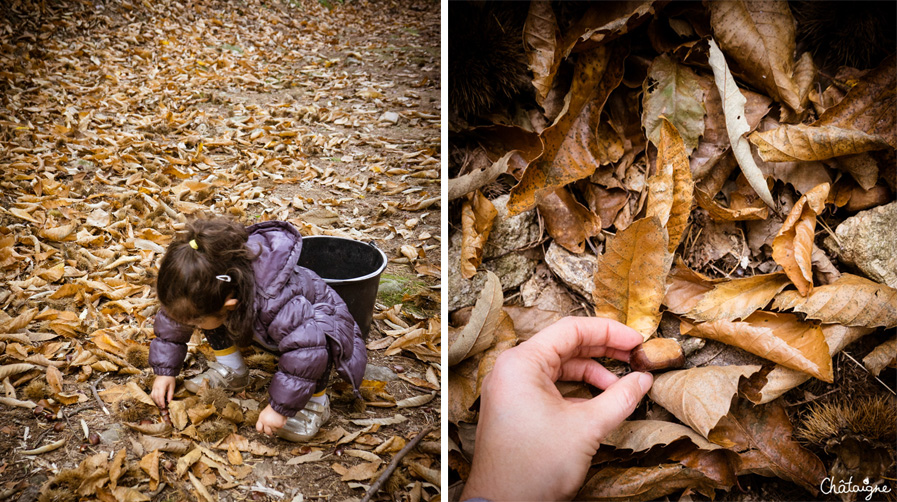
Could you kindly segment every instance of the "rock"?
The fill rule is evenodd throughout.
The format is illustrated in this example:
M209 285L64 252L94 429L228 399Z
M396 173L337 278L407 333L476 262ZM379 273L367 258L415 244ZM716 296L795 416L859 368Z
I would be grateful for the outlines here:
M597 257L588 252L578 255L570 252L552 241L545 255L545 262L551 270L557 276L575 291L582 295L591 301L594 288L594 275L597 270Z
M897 201L861 212L845 220L836 228L835 233L840 244L830 236L825 239L824 246L843 262L856 267L870 279L897 288L897 226Z
M539 239L540 233L535 209L524 212L518 215L509 217L507 207L509 195L505 194L491 201L498 212L484 250L484 259L494 258L510 252L522 249L531 245Z
M121 440L124 436L124 431L121 425L117 424L113 424L105 431L99 434L100 439L103 444L112 444L116 443Z
M387 382L392 381L398 378L396 373L387 367L379 366L368 364L365 369L364 376L364 380L386 381Z
M501 282L503 291L518 287L529 278L538 263L520 253L510 253L494 260L484 261L475 277L469 280L462 278L460 271L460 262L461 232L456 232L450 237L449 252L449 312L468 306L474 305L486 279L486 275L482 270L490 270L498 276Z
M555 280L549 268L543 264L539 264L530 278L521 286L520 293L525 307L536 307L542 310L554 311L567 314L576 309L578 305L568 290Z
M384 122L388 122L393 124L397 124L399 119L399 113L389 111L382 114L378 121Z

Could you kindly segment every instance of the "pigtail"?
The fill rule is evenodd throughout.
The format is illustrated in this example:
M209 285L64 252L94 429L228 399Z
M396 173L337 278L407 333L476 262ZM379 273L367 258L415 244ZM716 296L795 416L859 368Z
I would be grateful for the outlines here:
M236 222L223 218L193 220L187 223L185 230L175 237L162 260L157 281L157 296L171 317L182 322L201 317L215 314L221 310L228 297L238 299L238 308L228 315L225 325L232 339L240 345L248 345L252 338L254 318L254 300L255 290L252 260L256 257L247 247L248 233L245 227Z

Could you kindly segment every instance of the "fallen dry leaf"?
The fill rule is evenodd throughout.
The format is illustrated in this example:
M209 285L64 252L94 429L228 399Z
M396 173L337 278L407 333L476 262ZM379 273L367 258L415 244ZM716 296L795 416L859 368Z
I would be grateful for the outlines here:
M536 1L531 3L523 31L524 41L527 51L529 66L533 73L533 86L537 91L536 96L537 102L542 106L551 89L554 79L561 61L557 21L550 2Z
M897 290L853 274L842 274L841 278L828 285L815 287L806 298L794 291L784 291L777 296L772 307L778 310L792 310L805 314L808 318L820 320L825 323L837 323L847 326L880 327L890 328L897 327Z
M685 467L677 462L673 464L664 464L648 467L605 467L588 479L575 498L577 500L640 501L647 501L661 499L667 495L682 489L691 489L710 497L714 495L717 488L727 489L727 486L720 486L698 470Z
M656 217L639 219L609 241L605 253L599 258L593 294L595 305L595 315L609 318L625 324L640 332L646 340L653 335L660 321L660 306L664 296L666 278L672 260L668 250L668 241L666 232Z
M858 130L828 125L819 126L799 124L797 125L783 125L775 129L763 132L754 132L749 136L750 142L757 146L761 158L769 162L810 161L823 160L841 156L857 154L889 147L888 143L880 136L868 134Z
M654 401L672 413L681 421L706 438L711 429L716 426L720 419L728 413L733 397L737 394L739 378L748 377L760 370L761 366L747 365L745 366L708 366L668 372L657 376L648 395Z
M476 275L476 270L482 261L484 248L497 213L497 211L493 205L478 189L475 192L469 195L462 208L462 230L461 269L462 277L469 279Z
M867 370L877 377L883 369L888 366L893 367L897 362L897 335L892 337L879 345L863 359L863 363Z
M831 358L822 330L817 324L801 322L796 315L758 311L752 314L742 321L735 322L722 320L692 325L683 321L681 327L682 333L703 338L708 338L737 347L787 367L806 372L819 379L831 383L833 378Z
M494 273L487 271L487 280L477 300L469 321L454 340L450 341L448 365L452 366L473 355L479 354L493 344L494 332L500 320L501 311L503 300L503 295L500 281Z
M601 443L609 445L619 449L629 449L635 452L644 451L657 446L667 445L685 437L701 450L712 450L721 448L720 446L709 441L688 427L677 423L655 420L634 420L624 422L602 439Z
M775 296L790 283L787 276L780 272L766 274L716 283L713 289L701 295L700 300L692 309L685 313L687 317L700 321L707 321L744 319L755 311L763 308L772 301Z
M686 151L679 133L671 122L662 117L657 145L658 152L656 161L657 173L648 180L647 217L657 216L661 224L666 227L669 239L668 249L671 254L675 251L687 226L693 202L694 185Z
M568 190L564 188L558 188L552 191L544 193L537 206L540 214L543 218L549 235L560 245L574 253L582 253L585 248L585 241L600 233L602 226L600 217L574 199Z
M643 95L643 105L642 120L648 139L660 148L662 124L664 119L669 121L681 139L687 163L687 157L697 147L699 139L704 134L704 92L697 76L693 70L665 54L654 59L648 70L648 74L642 85Z
M803 297L813 290L812 259L813 245L817 215L821 213L824 208L830 185L826 183L816 187L805 194L795 203L778 233L773 241L773 259L782 267L789 278Z

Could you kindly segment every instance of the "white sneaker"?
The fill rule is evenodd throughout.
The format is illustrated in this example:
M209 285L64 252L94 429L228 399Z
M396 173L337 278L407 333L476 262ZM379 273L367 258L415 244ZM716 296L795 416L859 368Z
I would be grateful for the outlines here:
M285 424L282 428L276 430L275 433L278 437L294 442L304 442L309 440L317 434L321 426L329 420L330 416L330 403L329 396L325 395L325 400L323 404L311 401L309 401L305 408L297 413L294 417L288 418Z
M198 393L204 381L208 381L209 388L220 388L233 391L239 391L245 388L249 382L249 373L247 369L244 374L238 373L232 368L213 361L208 363L208 369L204 372L190 379L184 381L185 388L191 392Z

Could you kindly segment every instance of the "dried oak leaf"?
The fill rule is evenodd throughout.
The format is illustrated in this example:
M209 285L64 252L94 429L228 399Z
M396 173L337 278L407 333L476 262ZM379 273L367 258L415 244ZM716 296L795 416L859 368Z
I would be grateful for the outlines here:
M805 372L830 384L833 380L833 373L830 354L823 332L817 324L801 322L796 315L759 311L750 315L743 321L736 322L723 320L701 323L694 325L683 321L680 326L682 333L703 338L708 338L737 347L787 367Z
M600 233L602 226L600 217L574 199L567 189L561 187L549 192L545 193L538 205L539 213L543 218L549 235L560 245L569 251L578 254L584 252L586 240Z
M767 476L776 476L796 483L813 493L817 493L820 483L826 474L825 467L818 457L792 439L792 426L781 400L761 406L756 406L744 399L737 399L731 410L709 434L708 439L738 453L737 475L751 473Z
M729 411L733 396L737 393L740 377L748 377L759 371L762 367L755 365L743 366L708 366L668 372L657 376L648 396L654 401L672 413L681 421L705 437Z
M595 315L609 318L625 324L642 334L646 340L653 335L660 321L660 306L664 298L666 276L672 261L668 248L667 234L657 217L639 219L624 230L617 232L616 236L607 243L605 253L599 257L597 270L594 279L593 299L595 304Z
M629 48L621 43L613 43L582 54L577 60L566 111L549 127L544 130L540 136L543 146L542 154L528 165L520 179L519 183L512 188L508 205L509 214L515 215L534 207L545 193L592 174L598 166L618 160L624 153L619 138L609 138L598 133L601 113L608 96L622 81L624 60Z
M782 266L785 272L802 296L806 296L813 289L812 258L813 245L815 234L816 217L824 208L830 187L827 182L814 188L800 197L791 210L774 240L772 245L773 251L772 256L775 262Z
M694 183L683 141L674 125L664 117L661 117L660 136L657 146L656 174L648 179L647 217L657 216L661 224L666 226L669 239L668 250L672 254L678 246L687 225L693 202Z
M712 290L702 295L697 305L685 314L689 318L706 322L720 320L744 319L755 311L763 308L783 289L790 283L786 275L780 272L759 275L717 283Z
M851 274L842 274L841 278L831 284L814 288L807 297L803 297L794 291L784 291L777 296L773 304L773 308L779 310L791 309L804 314L809 318L819 320L825 323L838 323L846 326L863 327L879 327L890 328L897 327L897 289Z
M462 235L461 258L461 274L466 280L476 276L476 270L483 258L483 251L495 218L498 213L493 204L477 189L475 192L469 195L462 205Z

